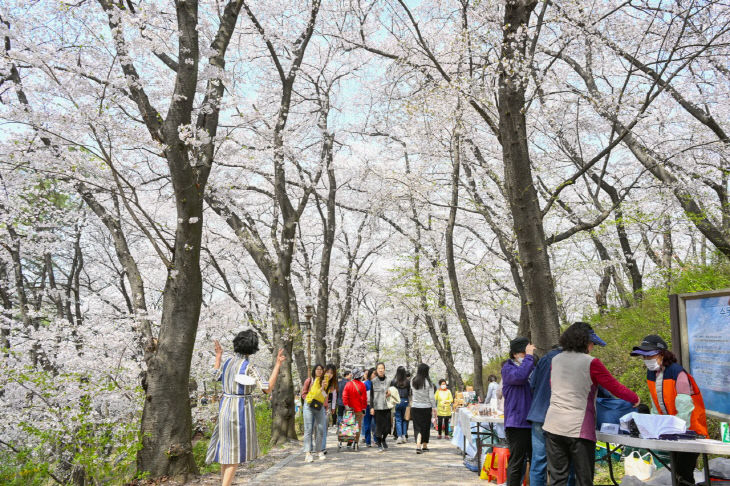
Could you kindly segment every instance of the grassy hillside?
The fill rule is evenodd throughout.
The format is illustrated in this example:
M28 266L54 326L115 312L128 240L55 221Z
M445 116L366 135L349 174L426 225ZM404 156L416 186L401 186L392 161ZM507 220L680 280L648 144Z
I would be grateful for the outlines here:
M671 336L668 295L672 293L686 293L720 289L730 287L730 265L726 264L687 268L673 280L668 289L665 287L646 290L644 300L629 308L614 308L603 315L596 314L585 319L594 326L596 332L608 343L605 348L598 348L592 353L603 361L608 369L624 384L639 394L643 403L649 403L649 395L646 383L646 372L641 359L628 357L632 347L640 343L641 339L648 334L657 334L663 337L671 347ZM709 420L711 438L719 438L719 426L717 421Z

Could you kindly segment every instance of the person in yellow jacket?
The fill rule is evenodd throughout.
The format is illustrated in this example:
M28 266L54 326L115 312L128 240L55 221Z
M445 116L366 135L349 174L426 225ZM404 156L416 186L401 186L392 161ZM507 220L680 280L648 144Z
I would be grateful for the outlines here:
M447 387L447 383L445 379L441 379L439 382L439 387L435 393L435 397L437 404L437 421L438 439L442 439L442 431L445 438L449 438L449 422L452 415L452 411L453 397L451 392Z

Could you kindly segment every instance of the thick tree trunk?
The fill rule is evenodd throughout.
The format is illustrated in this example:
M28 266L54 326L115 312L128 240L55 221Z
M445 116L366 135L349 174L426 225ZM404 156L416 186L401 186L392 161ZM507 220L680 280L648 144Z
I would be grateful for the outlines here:
M191 472L198 473L192 453L192 424L188 388L191 361L202 300L202 281L199 263L202 231L202 195L188 188L195 188L194 181L187 181L191 185L176 184L176 188L183 187L177 195L178 206L177 210L178 220L185 221L177 225L174 253L174 266L168 270L168 277L163 295L163 306L159 337L154 356L149 359L146 377L146 393L141 425L142 447L137 456L138 470L150 472L153 477L184 475ZM201 219L195 224L187 223L192 216Z
M283 443L289 439L297 439L295 427L294 390L291 368L291 363L288 359L281 367L276 386L272 394L272 427L271 444ZM282 274L277 272L275 278L269 281L271 293L271 304L275 322L273 334L274 348L278 349L283 348L286 355L291 357L293 341L291 337L296 328L291 320L290 311L288 289Z
M505 175L504 179L517 239L520 263L525 284L525 291L528 302L532 339L540 354L544 355L559 341L559 317L555 292L537 192L533 182L525 120L525 87L521 70L518 66L524 62L525 40L520 37L520 32L528 26L531 13L537 3L533 0L507 1L505 7L502 53L502 66L500 71L498 95L499 105L499 130L502 146Z

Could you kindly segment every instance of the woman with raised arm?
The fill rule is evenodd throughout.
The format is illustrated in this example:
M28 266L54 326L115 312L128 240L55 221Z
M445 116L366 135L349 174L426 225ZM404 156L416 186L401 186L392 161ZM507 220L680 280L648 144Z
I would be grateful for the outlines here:
M632 391L617 381L600 360L590 355L595 345L603 346L607 345L594 331L590 325L584 322L575 322L562 333L559 342L563 351L552 359L550 376L551 392L550 401L543 426L547 459L547 468L551 486L566 486L572 468L577 486L592 486L595 467L596 427L596 417L595 400L599 385L618 398L628 401L636 407L640 402L639 397Z
M274 368L268 382L262 382L256 368L249 362L249 357L258 351L258 337L254 331L249 329L238 333L233 341L234 356L226 359L221 366L223 350L219 342L214 341L216 355L213 373L214 379L222 382L223 395L220 401L218 420L213 430L206 457L206 463L217 462L221 464L222 486L231 486L238 464L257 459L259 454L253 396L254 387L258 386L262 392L268 394L274 389L281 365L286 359L283 349L279 350Z

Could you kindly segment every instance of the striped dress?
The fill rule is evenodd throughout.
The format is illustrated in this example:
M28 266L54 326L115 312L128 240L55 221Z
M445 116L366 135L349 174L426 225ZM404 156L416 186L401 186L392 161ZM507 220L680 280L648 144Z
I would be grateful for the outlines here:
M267 384L262 383L258 374L246 357L237 356L233 358L228 358L218 370L214 370L214 378L222 383L223 395L220 401L218 420L213 430L206 457L206 463L217 462L221 464L237 464L253 460L259 456L259 450L256 429L253 398L252 394L254 387L267 388ZM251 384L243 385L236 381L237 374L247 376Z

